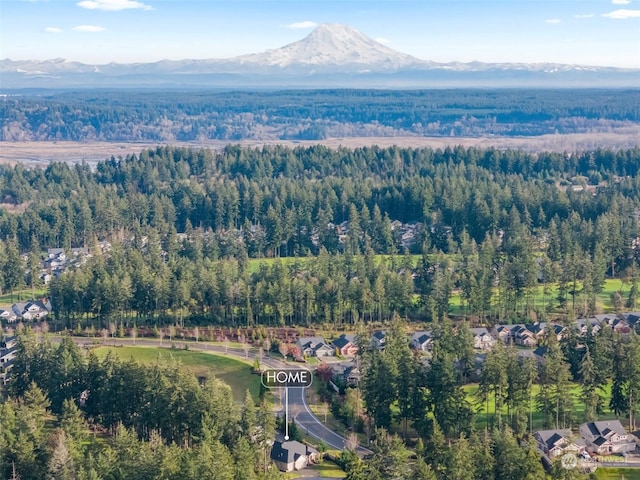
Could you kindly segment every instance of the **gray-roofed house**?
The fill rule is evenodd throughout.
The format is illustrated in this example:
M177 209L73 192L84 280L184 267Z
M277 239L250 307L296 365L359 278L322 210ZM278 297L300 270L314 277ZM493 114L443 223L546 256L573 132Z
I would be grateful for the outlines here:
M6 336L0 342L0 384L6 384L8 372L12 366L16 353L16 345L17 341L15 336Z
M323 337L302 337L297 340L296 345L299 350L301 355L308 357L317 357L330 356L334 355L334 350L331 346L327 344Z
M599 332L601 328L600 321L595 318L580 318L576 320L576 324L578 331L580 335L586 335L590 327L594 334Z
M631 327L637 327L640 321L640 312L630 312L623 314L623 315Z
M539 449L551 460L565 453L569 452L579 454L585 451L586 445L583 439L579 439L574 442L571 438L571 431L567 429L565 430L542 430L534 433L534 438L536 439Z
M515 345L524 346L535 346L537 343L537 339L534 333L529 330L523 325L514 325L511 329L511 337L512 341Z
M378 350L384 350L384 349L386 345L386 332L384 331L377 331L373 333L371 340L372 347Z
M589 452L601 455L605 455L629 452L634 451L636 447L635 439L626 431L619 420L606 420L604 421L590 422L580 425L580 434L585 441Z
M16 321L18 317L12 310L6 310L0 309L0 319L4 320L9 323L12 323Z
M430 351L433 345L434 338L431 331L418 331L414 332L411 338L410 345L413 349L424 351Z
M359 383L361 378L361 374L358 366L355 365L345 368L343 375L344 381L346 385L351 386L357 386Z
M547 326L547 322L533 322L535 323L525 324L525 328L532 333L533 333L536 339L542 338L546 334Z
M13 312L20 318L27 320L35 320L42 319L48 315L50 311L48 302L34 301L24 302L15 303L12 307Z
M275 463L279 470L286 472L290 472L296 470L300 470L317 461L318 457L318 451L306 445L294 440L290 440L286 441L282 438L276 438L272 447L270 459Z
M482 350L488 350L492 349L495 345L496 341L486 328L470 328L473 338L474 344L474 348Z

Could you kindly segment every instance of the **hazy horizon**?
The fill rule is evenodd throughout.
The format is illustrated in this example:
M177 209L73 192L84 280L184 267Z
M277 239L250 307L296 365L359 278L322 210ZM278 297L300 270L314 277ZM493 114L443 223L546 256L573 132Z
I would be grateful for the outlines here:
M564 0L550 3L531 0L505 1L360 1L222 0L217 1L133 0L86 0L78 1L8 0L3 3L0 22L2 46L0 57L13 60L47 60L61 58L88 64L141 63L169 60L224 59L278 48L301 39L321 23L337 23L350 26L397 51L434 62L555 63L640 69L640 0Z

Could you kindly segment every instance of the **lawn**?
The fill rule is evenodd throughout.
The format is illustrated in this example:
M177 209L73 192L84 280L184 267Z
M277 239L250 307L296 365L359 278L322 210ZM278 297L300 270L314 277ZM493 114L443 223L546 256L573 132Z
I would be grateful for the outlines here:
M631 285L616 278L617 279L607 279L602 291L597 296L597 304L601 306L605 312L610 312L614 310L611 301L611 295L619 291L625 303L627 298ZM538 309L542 310L544 306L552 311L557 311L559 307L558 302L556 298L558 294L558 284L550 284L546 293L543 292L543 286L539 285L536 290L533 302ZM460 294L459 292L454 292L450 298L450 305L449 312L453 315L461 315L465 314ZM580 300L579 293L576 297L576 307ZM568 297L568 303L571 304L572 300L571 294ZM496 297L495 299L496 292L495 291L493 301L495 306ZM580 282L578 285L578 292L581 288Z
M24 289L19 291L15 291L12 296L10 293L6 293L0 296L0 308L5 309L10 308L12 304L16 303L30 300L35 299L40 299L47 296L47 291L43 289L35 289L33 293L31 289Z
M601 467L596 470L596 478L600 480L640 480L640 468L617 468Z
M319 464L311 466L309 470L315 473L318 477L341 478L345 478L346 474L339 466L332 462L325 459Z
M125 360L132 358L140 363L147 364L155 362L159 359L168 362L175 360L179 362L198 377L208 377L212 375L228 384L231 387L235 400L243 401L247 387L256 401L259 395L260 385L260 376L251 373L251 367L248 363L221 355L197 352L193 352L186 350L152 347L99 347L94 350L100 359L105 357L109 351L113 351L120 359Z

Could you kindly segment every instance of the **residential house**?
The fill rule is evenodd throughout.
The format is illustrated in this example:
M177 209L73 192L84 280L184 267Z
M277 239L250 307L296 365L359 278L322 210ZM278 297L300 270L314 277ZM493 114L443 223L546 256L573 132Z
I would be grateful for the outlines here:
M10 349L16 346L17 342L17 338L14 336L5 336L0 342L0 349Z
M302 356L311 357L321 357L334 355L334 350L331 346L327 344L323 337L301 337L296 341L296 346Z
M631 435L627 433L619 420L606 420L604 421L590 422L580 425L580 434L586 443L586 447L589 452L601 455L605 455L629 452L634 451L636 447L635 441Z
M536 345L538 341L534 333L532 332L523 325L514 325L511 329L510 333L511 343L519 346L532 347Z
M347 366L344 371L343 376L344 381L347 386L356 386L359 384L361 377L361 373L357 365Z
M576 326L578 330L578 334L582 336L586 335L590 327L592 331L595 335L600 331L601 325L599 321L595 318L581 318L576 320Z
M65 252L63 248L48 248L47 258L43 261L43 268L50 272L57 270L62 270L66 265L68 260Z
M534 437L537 442L539 448L550 460L569 452L578 455L585 451L586 445L583 439L578 439L574 442L571 438L571 431L567 429L565 430L543 430L535 432Z
M271 452L270 458L276 465L280 471L289 472L303 469L314 462L318 461L319 457L318 451L306 445L294 440L285 441L283 437L274 441Z
M384 331L377 331L373 333L371 341L372 347L378 350L384 350L384 349L386 345L386 332Z
M511 335L511 329L506 325L496 325L492 331L495 338L505 343L510 343Z
M605 325L610 326L613 321L618 318L619 318L617 314L598 314L594 315L594 317L600 324L604 326Z
M622 315L624 316L624 317L631 327L636 327L640 321L640 312L629 312Z
M391 222L390 223L390 227L392 231L393 231L397 230L401 228L403 224L399 220L395 220Z
M45 318L50 312L50 305L48 301L32 301L28 302L24 302L16 303L11 307L16 316L25 320L40 320Z
M470 374L468 380L474 382L479 382L481 378L483 369L485 364L487 355L486 351L482 351L484 352L479 352L475 354L473 369Z
M626 319L622 318L616 318L610 325L611 327L615 333L626 334L630 333L631 331L631 327L629 323Z
M537 345L538 341L535 333L523 324L516 324L514 325L497 325L494 330L494 337L502 341L507 344L514 344L520 346L531 347Z
M623 316L629 325L631 330L635 330L636 332L640 334L640 312L629 312L624 314L623 315Z
M548 334L552 334L555 335L558 341L562 340L562 338L567 332L567 328L564 326L556 324L552 324L548 330Z
M102 253L106 253L110 251L112 247L111 243L107 241L103 240L101 241L99 241L98 246L101 252Z
M90 249L85 247L78 247L77 248L73 248L72 247L71 252L74 257L90 256Z
M7 374L11 367L15 358L16 352L16 337L12 336L4 337L4 338L0 343L0 384L5 385L7 380Z
M610 327L613 331L617 333L626 334L631 332L631 326L629 322L629 314L626 319L624 315L604 314L606 315L595 315L595 318L600 321L602 325Z
M0 367L6 368L7 366L11 365L15 358L16 352L16 347L15 346L6 349L4 348L0 348Z
M11 310L4 310L0 309L0 318L1 320L5 320L6 322L11 323L15 322L18 318L18 316Z
M496 340L490 335L489 331L485 328L470 328L471 332L473 336L474 348L481 350L488 350L492 349L495 344Z
M433 346L434 337L431 331L418 331L412 334L410 345L411 347L417 350L424 351L430 351Z
M49 248L47 252L47 257L50 259L57 258L61 260L66 260L66 254L64 248Z
M535 322L527 325L526 323L525 328L533 334L537 340L538 340L545 336L548 329L548 326L546 322Z
M339 355L346 356L352 356L356 355L358 351L358 347L355 341L355 335L343 334L332 342L332 346L336 349Z
M39 275L39 278L43 285L48 285L51 281L53 278L53 276L47 272L46 271L42 271Z
M544 360L549 347L546 346L540 346L533 350L533 355L535 359L539 362L545 361Z
M410 230L408 230L401 235L400 243L403 249L408 249L414 245L416 240L415 239L416 235L414 231Z

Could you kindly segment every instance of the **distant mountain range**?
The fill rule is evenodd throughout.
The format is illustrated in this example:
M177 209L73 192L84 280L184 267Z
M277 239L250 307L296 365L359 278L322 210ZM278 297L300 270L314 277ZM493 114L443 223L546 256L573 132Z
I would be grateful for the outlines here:
M0 60L0 89L5 90L27 88L153 87L198 88L328 88L343 87L386 88L465 87L640 87L640 70L546 63L529 64L521 63L500 63L462 62L440 63L422 60L394 50L347 26L323 23L302 39L278 49L226 59L162 61L148 63L92 65L58 59L43 61L16 61L8 59Z

